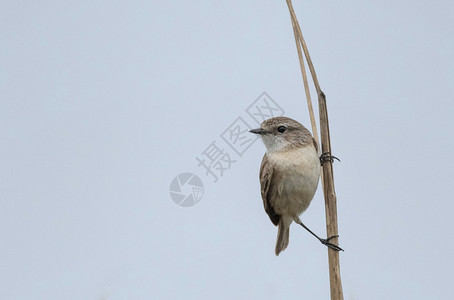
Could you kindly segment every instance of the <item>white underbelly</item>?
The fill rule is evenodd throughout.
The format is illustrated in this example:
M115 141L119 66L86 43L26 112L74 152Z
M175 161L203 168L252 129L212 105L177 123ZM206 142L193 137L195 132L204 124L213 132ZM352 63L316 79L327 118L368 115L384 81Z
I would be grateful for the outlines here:
M320 164L318 155L314 148L307 148L305 149L299 149L290 154L282 155L275 154L270 157L279 167L276 171L278 176L278 182L273 182L276 184L273 189L273 195L270 202L277 214L293 216L298 216L309 207L317 188L320 175Z

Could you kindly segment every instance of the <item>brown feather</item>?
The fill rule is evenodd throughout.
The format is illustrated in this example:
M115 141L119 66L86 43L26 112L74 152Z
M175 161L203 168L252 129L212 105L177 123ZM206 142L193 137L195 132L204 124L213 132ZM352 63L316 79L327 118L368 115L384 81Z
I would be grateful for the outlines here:
M318 145L315 139L316 138L312 138L313 144L318 154Z
M273 174L273 167L265 154L262 160L260 171L261 194L265 211L268 215L273 224L277 226L279 224L280 216L276 213L269 200L270 194L271 196L270 186Z

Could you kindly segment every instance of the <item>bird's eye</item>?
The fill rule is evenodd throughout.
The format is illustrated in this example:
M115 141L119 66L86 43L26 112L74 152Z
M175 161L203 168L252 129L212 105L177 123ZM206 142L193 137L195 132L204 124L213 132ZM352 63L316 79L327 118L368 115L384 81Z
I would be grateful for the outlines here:
M286 131L286 127L284 126L279 126L277 130L278 132L282 133Z

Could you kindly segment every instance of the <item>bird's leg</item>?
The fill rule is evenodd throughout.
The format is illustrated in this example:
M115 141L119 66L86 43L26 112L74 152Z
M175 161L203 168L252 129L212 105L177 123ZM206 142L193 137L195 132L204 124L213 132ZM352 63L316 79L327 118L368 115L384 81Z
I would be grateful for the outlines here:
M328 152L325 152L323 153L322 153L319 159L320 159L320 162L323 167L323 165L325 162L330 161L333 163L335 158L337 160L340 162L340 160L336 157L330 154L332 153Z
M304 228L310 233L318 239L321 243L334 250L339 251L345 251L337 245L334 244L329 242L332 239L338 237L338 235L336 235L326 238L328 239L323 239L318 236L313 232L306 226L303 224L299 218L300 217L293 218L296 223L300 225Z

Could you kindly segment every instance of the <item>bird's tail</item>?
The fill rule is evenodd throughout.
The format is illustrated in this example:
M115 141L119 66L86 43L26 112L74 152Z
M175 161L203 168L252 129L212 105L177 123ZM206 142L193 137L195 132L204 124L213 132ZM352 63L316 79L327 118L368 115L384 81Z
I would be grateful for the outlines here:
M278 232L275 250L275 254L278 256L282 251L286 249L289 243L289 227L292 221L292 219L284 216L281 216L278 226Z

